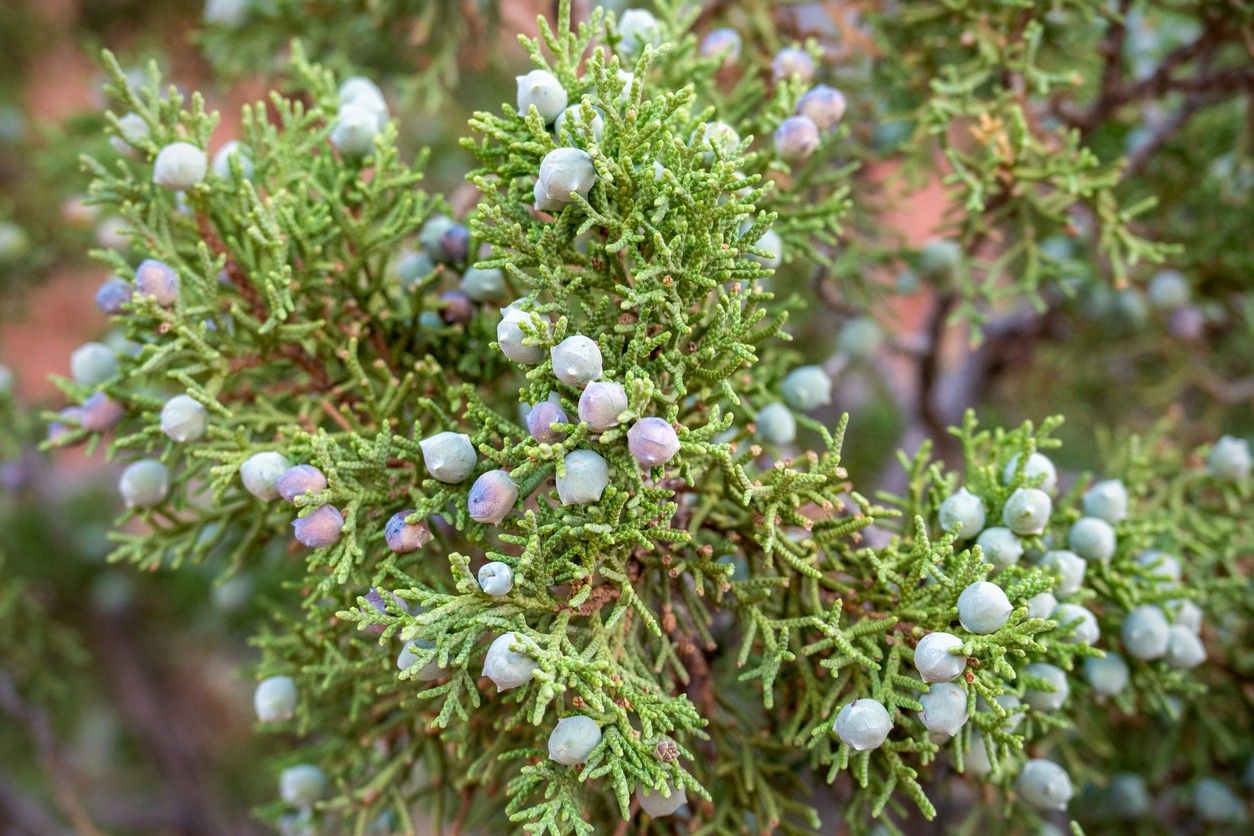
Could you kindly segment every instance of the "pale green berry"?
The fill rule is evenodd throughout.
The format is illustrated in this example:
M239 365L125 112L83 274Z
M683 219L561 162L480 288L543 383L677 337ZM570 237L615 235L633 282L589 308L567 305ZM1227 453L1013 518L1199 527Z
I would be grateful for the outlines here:
M767 405L757 412L755 419L755 435L758 440L768 444L783 445L792 443L796 437L796 421L791 411L782 403L776 402Z
M1043 592L1029 598L1027 602L1028 616L1032 618L1048 619L1058 603L1054 595L1049 592Z
M629 9L622 14L618 20L616 29L621 38L617 47L618 54L624 60L633 61L646 45L657 46L662 42L662 27L658 20L648 11L641 9Z
M1249 479L1252 466L1250 446L1246 440L1224 435L1213 447L1208 457L1207 464L1208 473L1213 477L1227 482L1242 483Z
M708 165L716 159L716 152L718 158L726 159L735 149L740 141L739 135L733 127L723 122L715 122L700 125L692 138L699 148L709 148L703 154L703 161Z
M557 117L554 124L554 131L560 137L565 129L574 137L582 137L583 125L587 124L594 140L598 141L602 140L604 129L604 119L601 113L590 105L586 96L583 102L565 108ZM586 121L585 117L584 108L591 112L590 122Z
M1169 667L1187 670L1197 667L1207 660L1207 655L1205 647L1198 636L1186 626L1182 624L1173 624L1168 629L1166 652L1163 658Z
M1018 537L1008 528L996 526L983 530L976 539L976 545L980 547L984 559L993 566L995 571L1001 571L1012 565L1018 563L1023 554L1024 549Z
M552 123L567 106L568 94L556 77L546 70L538 69L516 77L517 91L516 97L517 111L525 117L533 105L545 124Z
M957 529L956 539L960 541L975 538L984 527L986 516L986 509L982 499L969 491L964 487L948 497L941 504L938 510L939 520L942 528L947 532Z
M255 453L241 464L240 473L245 489L254 496L265 501L270 501L279 497L277 482L284 473L291 468L291 462L280 453L271 451Z
M968 748L964 753L964 774L970 774L977 777L987 776L992 770L992 764L988 755L986 742L982 734L977 731L972 731Z
M964 629L976 634L992 634L1005 625L1013 609L1004 591L998 585L985 581L980 581L968 585L959 596L957 604L959 619Z
M505 292L504 274L499 268L486 268L470 267L463 274L460 284L461 290L475 302L489 302L500 298Z
M672 815L687 803L686 790L682 788L678 788L668 781L666 790L669 794L643 787L637 790L636 796L640 804L641 809L651 817L658 818Z
M330 141L340 153L346 157L355 158L365 157L374 151L374 141L380 130L377 113L367 107L351 102L340 107L330 133Z
M1187 599L1176 599L1165 603L1164 608L1172 617L1174 623L1185 627L1195 634L1200 634L1203 617L1203 611L1196 603Z
M1058 605L1051 614L1051 618L1058 623L1060 628L1066 627L1067 631L1062 640L1071 643L1095 644L1101 635L1095 616L1087 609L1076 604L1064 603Z
M543 359L545 353L543 346L524 343L530 336L522 329L524 324L534 331L536 326L532 314L512 305L501 310L502 318L496 330L498 344L502 352L509 360L526 365L535 365Z
M529 681L538 666L532 657L523 652L512 649L515 644L526 648L533 647L532 643L513 632L508 632L496 638L491 644L485 657L482 674L492 680L499 691L504 691L524 685Z
M1065 809L1073 794L1072 782L1064 769L1051 761L1040 759L1032 759L1025 763L1016 779L1015 788L1019 796L1030 805L1042 810L1061 810Z
M1135 560L1136 564L1144 570L1155 586L1171 586L1178 585L1181 579L1181 568L1178 560L1172 556L1156 550L1151 549L1139 553Z
M1152 306L1161 311L1172 311L1180 308L1189 303L1191 294L1189 282L1183 274L1176 270L1169 269L1158 272L1151 278L1148 288L1148 297Z
M1135 658L1149 661L1160 658L1166 653L1169 625L1163 611L1157 606L1146 604L1137 607L1126 614L1121 625L1121 640L1128 653Z
M921 638L914 649L914 664L925 682L950 682L960 675L965 668L967 660L965 655L953 653L961 649L963 642L958 637L946 632L932 632Z
M619 383L612 381L594 381L587 384L578 400L578 416L594 432L604 432L618 425L620 414L628 409L628 398L624 387Z
M1129 497L1126 488L1121 480L1113 479L1096 483L1085 492L1082 502L1084 513L1088 516L1101 519L1112 525L1117 524L1127 517Z
M324 772L316 766L308 764L300 764L283 770L280 779L280 793L284 802L295 807L310 808L323 796L327 785L327 778Z
M1129 678L1129 667L1119 654L1108 651L1101 657L1087 657L1084 662L1084 673L1085 679L1095 692L1103 696L1116 696L1127 686Z
M298 692L294 680L287 676L274 676L261 681L254 692L254 708L259 721L264 722L284 722L293 718L298 698Z
M431 642L424 640L406 642L397 658L396 663L398 670L405 672L409 671L417 665L419 652L430 650L433 646ZM434 657L420 668L406 677L421 682L430 682L438 679L444 674L444 669L439 666Z
M232 159L239 168L240 172L244 179L251 179L254 169L249 148L237 140L230 140L222 146L214 156L211 166L212 170L217 177L228 180L232 175Z
M961 250L956 242L945 240L933 240L926 243L920 251L918 267L920 273L930 280L937 283L946 283L952 280L956 275L961 258Z
M551 348L550 355L555 376L564 383L576 388L581 388L602 375L603 371L602 355L598 343L583 335L572 335Z
M930 685L929 690L918 698L922 707L919 716L921 722L929 731L950 736L955 735L968 720L968 699L966 691L959 686L950 682L938 682Z
M1025 675L1045 681L1049 686L1049 690L1030 687L1025 690L1023 699L1029 706L1038 711L1054 711L1060 709L1070 692L1066 672L1054 665L1043 662L1037 662L1028 665L1022 670Z
M869 361L876 355L883 341L883 331L874 319L864 316L851 319L845 323L841 329L837 342L837 352L841 355L857 361Z
M477 455L469 436L465 434L445 431L420 441L419 445L422 453L425 468L433 478L444 483L455 484L464 481L475 468L477 461Z
M758 240L754 245L755 249L764 252L765 256L753 254L749 256L763 266L773 269L778 268L782 261L782 239L774 229L768 229Z
M483 592L492 597L502 597L508 594L513 589L514 575L512 568L506 563L499 561L492 561L483 565L477 574L477 580Z
M1003 524L1016 534L1026 536L1037 535L1044 531L1052 511L1052 501L1045 491L1034 488L1018 488L1008 498L1003 509Z
M119 480L119 492L128 508L143 508L155 506L164 501L168 495L170 487L170 475L167 466L154 459L142 459L131 464L123 472Z
M381 89L371 79L361 76L354 76L345 80L338 88L339 105L341 109L349 104L366 110L375 115L377 127L381 130L386 124L389 116L389 109Z
M1052 494L1056 491L1058 477L1056 467L1048 457L1038 452L1032 452L1023 468L1023 478L1026 485L1039 488L1048 494ZM1003 469L1002 480L1004 484L1012 484L1018 469L1021 458L1020 454L1015 454L1007 463Z
M75 349L70 358L70 372L75 381L85 386L98 386L113 377L117 373L118 361L115 352L105 344L98 342L88 342Z
M130 112L118 118L118 134L109 138L109 143L118 153L128 156L134 156L138 146L146 141L150 135L150 129L143 117L136 113Z
M781 393L789 407L799 411L808 411L830 403L832 398L832 379L819 365L805 365L792 370L785 378L781 385Z
M1084 559L1102 562L1109 560L1115 554L1117 539L1114 530L1105 520L1094 517L1083 517L1072 526L1068 535L1068 544L1071 550Z
M842 741L856 751L864 751L878 748L883 744L892 728L890 715L882 703L873 699L865 698L856 700L842 707L834 722L834 730Z
M188 395L176 395L167 401L161 410L160 423L162 432L173 441L181 443L200 439L205 433L207 426L207 413L203 405Z
M155 184L171 190L188 190L203 180L207 172L208 162L205 152L199 148L187 142L174 142L163 147L159 152L154 162L152 179Z
M1073 594L1080 589L1087 569L1087 564L1085 560L1070 550L1051 550L1044 555L1040 562L1041 568L1051 571L1059 577L1054 590L1057 594L1064 596Z
M590 155L582 149L567 147L559 147L547 153L541 162L533 194L536 209L546 211L559 210L575 201L573 195L577 194L586 199L596 180L596 172Z
M1203 778L1194 785L1192 802L1195 811L1200 819L1210 824L1241 825L1247 821L1247 815L1244 803L1224 784L1215 778Z
M1140 775L1133 773L1120 773L1112 778L1106 792L1106 806L1112 816L1119 821L1135 821L1149 815L1151 801L1144 780Z
M584 762L601 741L602 735L601 729L592 718L582 715L574 715L559 720L550 735L548 741L548 751L550 759L562 765L573 766Z
M574 450L564 458L564 472L556 476L556 486L560 501L565 506L598 502L609 483L608 466L604 458L593 450Z

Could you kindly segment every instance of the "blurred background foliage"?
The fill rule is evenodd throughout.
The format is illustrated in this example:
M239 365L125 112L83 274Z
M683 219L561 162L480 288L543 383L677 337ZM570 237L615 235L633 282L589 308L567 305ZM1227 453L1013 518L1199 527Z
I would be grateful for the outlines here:
M292 38L338 74L362 73L379 81L395 104L405 153L432 148L426 186L463 213L475 197L461 178L472 162L457 143L472 112L513 99L513 77L527 62L510 32L535 32L535 16L553 11L546 2L383 0L176 0L10 0L0 5L0 363L17 371L0 392L0 710L0 809L33 828L65 829L23 802L28 794L111 832L247 833L259 828L248 812L275 794L260 740L251 733L248 639L271 604L286 597L280 552L242 568L214 564L156 577L105 565L106 535L118 506L110 469L70 451L52 458L34 451L44 432L37 412L63 405L43 378L63 369L66 346L103 336L104 318L82 308L105 275L86 256L91 247L127 249L113 222L84 203L80 156L105 150L98 49L111 48L140 85L147 61L184 88L205 90L227 118L212 145L229 139L240 103L261 96L285 64ZM1130 173L1113 188L1123 205L1154 201L1133 223L1140 237L1179 245L1161 266L1140 262L1122 279L1094 260L1093 218L1080 216L1039 234L1041 261L1060 281L1041 289L1040 315L1003 300L990 304L979 348L964 324L947 330L932 351L950 358L956 372L938 385L960 391L987 426L1065 413L1059 464L1077 473L1100 459L1103 437L1153 429L1166 415L1181 450L1221 434L1254 435L1254 252L1249 245L1254 184L1254 80L1250 5L1239 2L1120 2L1060 7L1038 35L1038 66L1086 80L1078 93L1041 98L1034 113L1045 129L1071 125L1105 166L1126 158ZM939 288L922 273L919 248L930 238L948 235L946 186L936 178L941 153L964 140L936 134L936 82L957 71L982 15L1007 11L974 2L714 2L699 7L697 29L730 24L761 56L808 37L823 56L821 78L846 92L851 136L839 162L857 163L852 208L843 241L825 254L827 266L793 262L775 281L799 300L791 331L799 354L835 373L838 394L823 423L852 412L844 461L856 484L893 484L892 452L921 438L909 399ZM1165 268L1181 272L1189 291L1183 301L1155 297L1152 280ZM855 332L869 310L880 326L869 347ZM1134 769L1139 752L1103 753ZM1248 713L1248 688L1226 697Z

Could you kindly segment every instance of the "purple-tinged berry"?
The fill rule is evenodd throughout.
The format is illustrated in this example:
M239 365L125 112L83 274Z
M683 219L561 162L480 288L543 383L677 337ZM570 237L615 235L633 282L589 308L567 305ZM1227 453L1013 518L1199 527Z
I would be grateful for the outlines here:
M663 465L670 461L679 450L680 443L676 432L670 423L659 417L647 417L639 420L630 428L627 434L628 448L633 457L641 464L647 467L655 467Z
M135 290L140 296L154 299L160 306L171 307L178 298L180 285L178 274L171 266L154 259L146 259L137 267L135 275Z
M121 420L125 413L124 406L111 398L103 392L97 392L90 395L82 405L80 417L82 427L93 432L105 432L111 429Z
M320 493L327 488L328 482L326 477L319 468L308 464L298 464L285 471L276 482L276 488L280 497L289 502L293 502L301 495Z
M519 491L517 484L505 470L495 469L481 474L474 482L468 494L467 504L469 516L477 522L498 526L514 507Z
M773 134L773 146L777 157L790 162L802 162L809 158L819 146L821 141L819 130L815 123L807 116L790 116L779 125Z
M335 544L339 540L345 521L341 512L332 505L324 505L293 521L294 537L308 548L325 548Z
M771 66L773 78L776 82L791 78L797 78L804 82L810 81L813 77L815 72L815 62L811 55L802 48L790 47L779 50L773 58Z
M602 432L617 426L620 414L628 408L628 399L624 387L619 383L612 381L594 381L587 384L578 400L578 416L595 432Z
M825 132L835 127L843 117L846 109L846 101L844 96L838 89L821 84L814 87L801 97L796 108L796 113L809 118L819 130Z
M95 296L95 303L102 312L109 315L115 315L121 313L126 305L131 301L134 291L130 283L118 278L113 278L106 281L99 287Z
M385 541L389 549L398 554L409 554L420 549L432 540L432 536L426 525L421 521L413 523L406 522L407 518L415 513L414 509L407 509L394 514L385 525L384 532Z
M549 444L559 443L564 435L553 427L557 424L569 424L568 418L560 405L550 400L545 400L531 407L527 414L525 421L529 433L536 441Z

